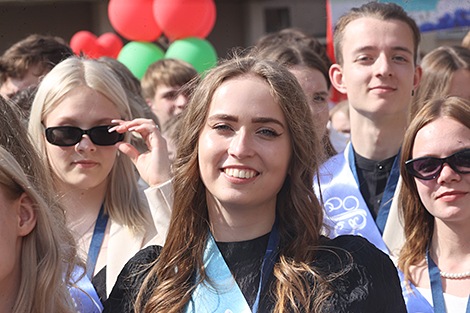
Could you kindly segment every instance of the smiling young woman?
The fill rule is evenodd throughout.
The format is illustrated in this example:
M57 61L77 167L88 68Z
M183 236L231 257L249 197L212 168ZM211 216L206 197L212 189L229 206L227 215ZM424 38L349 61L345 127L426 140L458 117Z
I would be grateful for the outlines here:
M323 224L322 208L313 190L312 181L320 163L319 155L322 147L315 129L306 98L294 75L281 66L251 57L232 59L210 71L195 90L184 117L175 166L174 181L174 203L168 236L164 247L154 246L142 250L125 266L105 306L107 312L289 312L298 310L308 312L367 312L371 310L387 312L405 312L396 271L388 257L361 237L345 236L330 240L320 235ZM362 295L359 299L353 295L359 288Z

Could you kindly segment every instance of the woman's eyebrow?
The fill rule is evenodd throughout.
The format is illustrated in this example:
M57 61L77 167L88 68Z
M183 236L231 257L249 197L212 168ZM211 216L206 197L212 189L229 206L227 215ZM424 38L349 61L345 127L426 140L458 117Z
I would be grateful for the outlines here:
M283 128L285 128L284 124L280 121L274 118L268 117L257 117L252 119L252 123L274 123L279 125ZM221 114L214 114L207 119L210 120L224 120L229 121L238 122L238 117L234 116L235 115Z
M224 114L214 114L207 119L210 120L225 120L229 121L238 122L238 117L232 115Z
M283 128L285 128L284 124L280 121L274 118L268 117L256 117L258 118L253 118L252 121L254 123L274 123L279 125Z

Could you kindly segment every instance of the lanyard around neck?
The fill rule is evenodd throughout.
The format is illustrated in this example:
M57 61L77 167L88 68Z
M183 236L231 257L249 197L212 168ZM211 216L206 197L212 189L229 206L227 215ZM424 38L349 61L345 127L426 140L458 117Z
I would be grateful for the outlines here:
M435 263L430 256L429 251L429 247L428 247L426 255L428 266L429 276L431 285L431 289L433 302L434 312L437 313L445 313L446 311L444 299L442 283L439 269ZM467 304L466 313L470 313L470 296Z
M275 264L279 249L279 234L277 230L277 218L272 229L269 237L268 244L262 264L260 276L260 281L256 298L252 308L252 313L257 313L260 304L261 292L264 288L270 275L273 270Z
M91 242L89 247L87 261L87 265L86 272L89 279L91 280L93 275L94 270L96 265L97 259L103 240L108 220L108 215L104 213L104 202L100 209L99 214L96 221L94 230Z

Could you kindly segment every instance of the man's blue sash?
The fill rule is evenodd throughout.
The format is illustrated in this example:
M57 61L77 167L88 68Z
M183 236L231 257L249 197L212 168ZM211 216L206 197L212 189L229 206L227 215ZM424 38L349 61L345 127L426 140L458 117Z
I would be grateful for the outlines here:
M207 277L210 283L206 281L197 285L188 304L185 308L185 313L256 313L260 302L261 292L274 266L278 251L278 246L279 238L275 223L272 229L264 259L262 265L260 278L260 282L256 299L252 311L218 248L213 236L209 234L204 253L203 258Z
M409 284L410 291L407 287L404 275L401 270L397 269L399 276L401 284L402 292L404 298L408 313L434 313L434 310L432 306L417 289L410 281Z
M359 235L367 239L379 249L388 254L390 254L383 240L380 232L375 221L370 212L360 191L358 183L353 173L345 156L352 152L352 147L350 143L343 153L338 154L327 161L321 168L319 173L320 185L325 211L324 222L328 227L327 232L329 237L333 238L342 235ZM319 187L317 184L317 178L315 176L314 185L315 191L319 196ZM391 203L391 200L386 201Z

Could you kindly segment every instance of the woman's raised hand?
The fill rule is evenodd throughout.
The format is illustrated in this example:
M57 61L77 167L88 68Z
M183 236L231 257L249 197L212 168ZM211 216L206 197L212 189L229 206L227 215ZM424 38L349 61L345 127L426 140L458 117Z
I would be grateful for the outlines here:
M155 187L171 179L170 161L169 161L166 141L162 136L156 124L150 119L137 118L131 121L117 120L111 122L120 124L109 130L121 133L128 131L138 132L145 141L149 150L141 154L131 143L119 142L115 145L120 151L128 156L132 160L144 181L151 187Z

